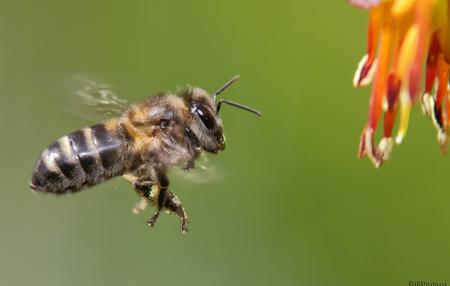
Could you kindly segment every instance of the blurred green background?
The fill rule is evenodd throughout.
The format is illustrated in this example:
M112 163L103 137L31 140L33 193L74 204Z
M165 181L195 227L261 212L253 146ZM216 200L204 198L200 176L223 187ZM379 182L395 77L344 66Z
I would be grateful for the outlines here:
M410 132L402 146L395 148L391 161L377 171L367 159L357 160L356 154L360 133L366 120L369 90L353 90L351 82L357 63L364 53L367 13L348 6L345 1L128 1L44 1L0 1L0 22L1 175L0 210L0 285L385 285L407 285L410 280L450 282L450 192L447 181L450 159L440 154L431 124L416 107L412 115ZM69 132L94 123L68 113L66 103L70 93L66 86L67 78L78 75L108 83L125 99L136 101L159 90L175 90L179 85L192 84L213 91L238 72L242 80L227 93L225 97L257 107L265 114L261 119L225 106L222 113L227 139L227 149L218 156L209 157L224 179L200 184L177 177L172 178L172 188L184 203L190 217L190 233L181 235L177 217L164 215L153 230L144 222L153 210L134 216L130 210L138 198L127 183L119 178L73 196L58 198L33 194L27 187L37 155L53 140Z

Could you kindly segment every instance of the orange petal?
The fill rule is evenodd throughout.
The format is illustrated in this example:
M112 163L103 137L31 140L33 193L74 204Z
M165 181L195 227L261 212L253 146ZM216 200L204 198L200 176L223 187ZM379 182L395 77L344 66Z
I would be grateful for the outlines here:
M439 43L440 48L443 53L447 63L450 63L450 1L447 1L443 0L440 2L442 5L436 9L440 9L445 11L439 11L437 12L441 12L440 16L441 16L439 20L440 28L437 32L437 36Z
M438 40L435 34L432 37L430 46L428 50L428 53L426 65L426 75L425 88L425 92L430 94L432 91L434 83L436 78L437 68L438 59L440 50Z
M403 17L406 14L412 9L414 4L415 4L415 0L395 0L391 9L391 13L392 13L394 17L399 18Z
M407 77L412 65L417 48L418 42L418 29L417 25L410 26L405 35L398 53L398 58L395 67L395 72L398 78L403 81L407 81Z
M435 109L434 108L435 114L435 119L440 129L446 130L447 122L448 121L444 120L445 115L442 108L443 103L447 96L447 92L449 76L448 71L448 65L445 61L444 57L440 56L438 60L438 86L436 98Z
M432 5L434 5L434 1L426 0L416 0L415 11L415 21L418 26L418 42L413 63L411 69L409 77L409 91L412 103L414 102L420 89L420 81L422 70L422 64L429 44L431 20Z
M392 137L392 133L395 122L396 115L397 111L397 105L401 84L400 80L395 76L394 72L390 72L388 77L387 92L387 98L388 108L385 114L384 121L384 138L388 138Z
M360 62L357 70L354 77L353 83L355 87L365 86L371 83L374 71L376 68L375 54L379 38L381 18L381 12L380 8L371 9L369 17L369 23L367 43L367 53Z
M380 46L378 67L376 73L371 95L369 107L369 120L368 118L369 127L375 131L381 114L383 98L385 94L386 90L386 83L388 70L391 54L393 43L393 29L391 21L385 21L382 26L380 41Z

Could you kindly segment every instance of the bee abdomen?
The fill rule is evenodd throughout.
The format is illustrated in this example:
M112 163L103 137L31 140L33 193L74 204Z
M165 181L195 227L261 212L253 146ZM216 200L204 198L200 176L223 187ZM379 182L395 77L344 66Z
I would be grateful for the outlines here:
M112 131L107 129L105 124L97 124L97 125L76 131L59 139L52 144L43 152L38 160L32 177L31 188L38 191L60 194L71 192L75 192L87 187L95 185L105 180L123 173L125 165L120 151L126 143Z

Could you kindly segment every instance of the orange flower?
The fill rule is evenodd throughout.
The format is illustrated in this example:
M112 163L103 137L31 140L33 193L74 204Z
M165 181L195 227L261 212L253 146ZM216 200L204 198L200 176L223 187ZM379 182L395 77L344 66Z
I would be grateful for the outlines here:
M353 81L355 87L360 87L368 85L373 81L369 107L368 121L361 137L359 152L360 157L367 155L377 168L382 162L388 159L394 144L393 131L398 111L400 112L399 126L394 142L400 145L405 135L408 127L410 108L417 100L419 94L422 90L422 77L425 83L421 98L424 113L432 118L434 124L438 130L438 141L443 151L446 149L450 123L450 93L449 82L450 60L450 0L350 0L350 3L364 9L369 9L369 25L368 30L367 53L360 62ZM374 146L374 137L380 118L384 114L384 134L378 146Z

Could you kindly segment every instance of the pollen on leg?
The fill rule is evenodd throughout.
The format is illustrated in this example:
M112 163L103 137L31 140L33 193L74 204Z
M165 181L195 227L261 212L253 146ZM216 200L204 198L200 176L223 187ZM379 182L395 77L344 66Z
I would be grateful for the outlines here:
M158 185L152 185L151 188L150 194L149 198L154 202L156 202L158 198L160 191L160 186Z
M132 210L134 214L138 214L146 209L148 205L148 200L144 198L141 198L139 202L136 203Z

